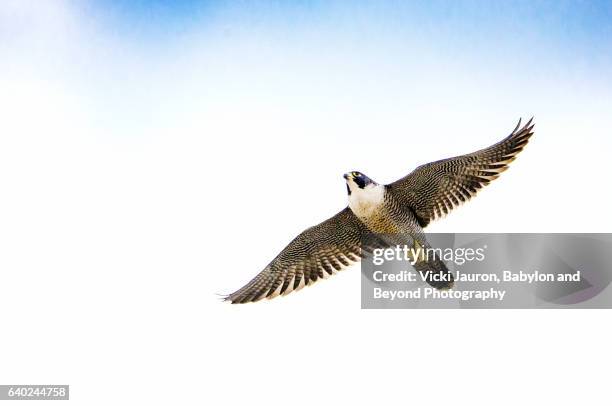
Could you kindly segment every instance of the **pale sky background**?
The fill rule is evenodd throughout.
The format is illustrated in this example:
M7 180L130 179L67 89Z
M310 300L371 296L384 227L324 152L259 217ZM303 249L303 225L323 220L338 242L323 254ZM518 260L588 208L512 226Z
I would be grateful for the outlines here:
M523 390L507 391L507 385L524 389L532 401L587 403L605 392L604 378L593 371L609 362L607 312L491 311L372 312L359 310L359 267L285 298L248 306L228 306L214 294L231 292L253 277L298 233L346 206L343 172L358 169L379 182L392 182L420 164L485 147L509 134L519 117L535 116L537 134L505 174L469 203L429 229L446 232L610 232L612 227L609 156L612 146L612 8L609 2L569 1L509 2L152 2L0 0L0 275L0 314L5 325L0 343L0 383L69 383L75 404L109 404L118 395L126 402L194 404L288 399L299 404L318 401L413 402L470 400L470 404L517 403ZM443 391L432 377L449 378ZM540 387L553 384L563 392L542 391ZM176 392L181 384L198 393Z

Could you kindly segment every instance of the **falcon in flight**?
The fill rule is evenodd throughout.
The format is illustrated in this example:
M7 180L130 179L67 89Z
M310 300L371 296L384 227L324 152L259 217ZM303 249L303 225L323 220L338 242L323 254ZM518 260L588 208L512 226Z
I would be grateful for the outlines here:
M376 247L388 246L397 241L368 240L367 236L380 235L410 236L415 247L430 247L425 237L423 230L430 222L447 214L455 207L470 199L484 186L499 176L517 156L533 134L532 118L521 128L521 119L510 135L492 146L475 152L422 165L406 176L388 185L379 184L360 172L355 171L344 174L348 193L348 206L331 218L306 230L299 235L253 279L243 287L224 298L232 303L246 303L288 294L329 276L359 260ZM441 260L433 258L416 262L414 267L423 274L443 274L442 278L430 278L427 283L439 289L452 288L453 280L452 275Z

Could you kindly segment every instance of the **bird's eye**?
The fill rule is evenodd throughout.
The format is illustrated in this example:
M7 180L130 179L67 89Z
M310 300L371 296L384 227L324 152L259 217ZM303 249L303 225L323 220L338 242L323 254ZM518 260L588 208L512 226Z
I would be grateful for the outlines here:
M359 177L360 173L359 175L359 172L353 172L353 176L355 177Z

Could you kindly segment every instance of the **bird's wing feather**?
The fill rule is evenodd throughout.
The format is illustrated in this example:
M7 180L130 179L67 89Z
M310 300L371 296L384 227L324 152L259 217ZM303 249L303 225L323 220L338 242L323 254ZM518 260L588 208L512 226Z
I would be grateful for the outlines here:
M430 163L420 166L407 176L386 186L400 202L412 208L417 216L421 226L426 226L429 222L445 215L455 207L470 199L485 185L498 177L500 173L506 170L509 164L524 147L533 133L533 118L520 128L521 119L511 134L501 141L487 148L468 154Z
M224 298L233 303L246 303L287 294L304 286L312 284L320 278L324 278L359 260L369 249L362 247L362 239L368 234L365 225L347 208L325 221L304 231L293 240L270 264L245 286Z

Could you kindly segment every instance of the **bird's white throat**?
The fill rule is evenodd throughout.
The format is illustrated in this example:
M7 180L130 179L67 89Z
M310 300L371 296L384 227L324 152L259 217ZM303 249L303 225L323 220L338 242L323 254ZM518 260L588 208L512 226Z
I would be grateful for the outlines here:
M361 218L369 218L373 213L377 212L379 207L384 201L385 190L384 185L372 185L362 189L357 187L351 188L351 193L349 196L349 206L355 215Z

